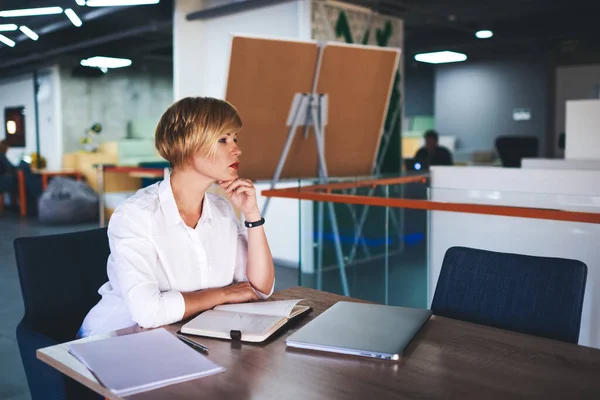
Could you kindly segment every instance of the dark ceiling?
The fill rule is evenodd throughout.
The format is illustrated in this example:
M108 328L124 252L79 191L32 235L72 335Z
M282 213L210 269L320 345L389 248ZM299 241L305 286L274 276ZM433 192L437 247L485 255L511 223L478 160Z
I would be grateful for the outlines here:
M64 9L72 8L84 23L81 27L75 27L64 14L11 18L0 18L0 24L12 23L27 26L40 35L39 40L33 41L19 31L0 32L17 43L13 48L0 44L0 76L31 70L40 65L46 65L57 60L63 63L72 63L75 67L81 59L98 55L131 58L136 66L141 62L158 62L172 64L172 0L161 0L159 4L133 7L79 7L74 0L0 0L0 10L5 10L55 6L59 6Z
M419 52L445 50L461 51L476 57L486 57L506 53L547 53L576 51L591 52L600 50L600 1L596 0L345 0L352 3L370 7L382 13L401 17L405 22L405 44L407 53L410 57ZM494 32L493 38L484 40L477 39L473 34L479 29L488 29Z
M466 52L471 57L488 57L506 53L600 53L600 0L360 0L345 1L371 8L383 14L397 16L405 20L405 54L412 59L414 53L441 50L452 50ZM78 6L74 0L0 0L0 10L55 6L74 9L83 21L83 27L74 27L64 14L21 18L0 18L0 24L13 23L26 25L41 36L37 43L29 39L19 31L2 33L18 43L13 49L0 43L0 77L27 71L57 60L77 64L82 58L97 55L132 58L137 65L145 63L161 63L168 65L172 63L172 18L173 0L161 0L159 5L94 8ZM495 37L485 40L475 39L474 32L479 29L492 29ZM285 0L219 0L225 3L272 3Z

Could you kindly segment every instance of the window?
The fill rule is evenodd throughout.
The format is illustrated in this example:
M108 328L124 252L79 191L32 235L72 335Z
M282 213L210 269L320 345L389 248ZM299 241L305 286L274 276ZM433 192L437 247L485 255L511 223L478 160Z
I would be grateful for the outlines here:
M17 107L5 108L4 113L4 123L6 144L11 147L25 147L25 108L21 106L22 107Z

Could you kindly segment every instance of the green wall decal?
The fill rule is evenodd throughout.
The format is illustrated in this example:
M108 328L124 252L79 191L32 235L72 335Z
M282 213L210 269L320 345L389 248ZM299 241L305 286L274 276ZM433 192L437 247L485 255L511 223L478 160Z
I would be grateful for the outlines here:
M346 13L342 11L338 17L335 27L335 32L337 37L343 37L346 43L353 43L353 40L349 23Z

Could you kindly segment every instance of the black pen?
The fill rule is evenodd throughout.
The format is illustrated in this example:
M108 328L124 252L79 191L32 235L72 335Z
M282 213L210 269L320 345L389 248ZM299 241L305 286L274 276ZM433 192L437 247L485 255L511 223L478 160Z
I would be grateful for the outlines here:
M201 344L197 343L186 337L178 333L177 332L177 337L185 343L187 344L196 350L203 352L208 353L209 349L205 346Z

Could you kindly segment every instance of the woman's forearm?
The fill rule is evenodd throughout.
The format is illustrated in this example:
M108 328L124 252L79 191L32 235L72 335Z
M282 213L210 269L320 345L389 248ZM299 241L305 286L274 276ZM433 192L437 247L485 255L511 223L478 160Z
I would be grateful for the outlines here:
M220 288L207 289L196 292L181 293L184 299L185 307L185 311L183 319L186 319L201 312L211 309L221 304L234 303L242 303L259 299L250 283L246 282L239 282L226 287Z
M211 289L207 289L196 292L181 293L183 296L185 304L185 311L183 319L185 319L199 313L213 308L218 305L226 303L227 299L226 290L223 288L215 288Z
M248 257L246 271L247 278L254 288L265 294L270 294L274 280L274 267L271 253L263 226L248 228ZM260 214L256 215L245 216L248 221L256 221L261 219Z

